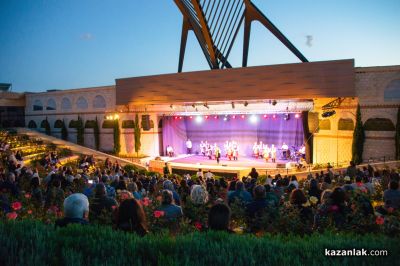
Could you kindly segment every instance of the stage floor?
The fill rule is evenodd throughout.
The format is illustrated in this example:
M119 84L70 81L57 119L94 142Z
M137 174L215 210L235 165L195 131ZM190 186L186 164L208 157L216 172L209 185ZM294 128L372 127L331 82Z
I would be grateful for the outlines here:
M277 165L287 164L290 160L278 160L274 163L270 162L266 163L264 159L257 159L253 157L241 157L236 161L230 160L224 157L220 159L220 163L218 165L215 159L211 160L204 156L196 155L187 155L186 157L168 158L168 162L174 165L175 163L180 164L186 164L194 166L198 165L199 166L212 166L233 167L238 168L236 167L250 168L254 167L258 169L261 168L277 168Z

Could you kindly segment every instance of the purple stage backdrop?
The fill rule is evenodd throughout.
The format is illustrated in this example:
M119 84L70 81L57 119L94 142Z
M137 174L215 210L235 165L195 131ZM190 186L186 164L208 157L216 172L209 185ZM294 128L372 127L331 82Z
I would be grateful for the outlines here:
M217 143L223 152L223 144L227 141L235 141L239 143L239 151L241 156L251 156L253 152L252 148L255 142L261 141L269 145L273 144L280 148L283 142L291 146L300 146L303 142L303 127L301 118L296 118L292 113L289 120L284 120L282 115L277 114L275 119L269 116L269 118L263 118L262 114L257 116L258 120L256 123L251 123L249 115L242 119L239 114L234 120L230 115L227 121L224 121L224 116L218 116L218 120L211 116L207 119L203 118L201 122L197 121L196 117L190 118L186 117L175 119L175 117L165 117L163 120L163 146L165 155L166 146L170 145L174 148L175 154L186 154L186 141L189 137L193 144L192 153L200 153L199 143L202 141L207 141L212 144Z

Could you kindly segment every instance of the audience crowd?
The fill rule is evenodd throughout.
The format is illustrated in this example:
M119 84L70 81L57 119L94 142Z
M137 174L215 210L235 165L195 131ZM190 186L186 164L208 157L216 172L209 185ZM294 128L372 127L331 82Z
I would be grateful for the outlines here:
M4 132L0 144L1 161L0 166L0 214L3 219L15 219L44 216L49 223L49 213L53 214L55 226L63 227L69 224L103 224L112 225L115 229L136 233L142 237L150 232L167 229L173 232L184 232L190 228L201 231L208 230L221 230L234 233L249 232L283 232L308 233L330 229L369 232L390 223L390 230L399 230L398 226L400 207L399 175L396 169L376 169L371 166L359 168L352 161L345 171L336 171L330 167L324 171L314 174L309 174L306 179L298 180L295 175L285 176L278 174L274 176L265 176L253 169L246 177L229 179L215 176L209 171L200 170L194 175L180 176L166 173L160 174L137 170L128 166L123 167L117 162L95 160L94 156L83 156L77 161L63 165L59 163L57 153L47 152L36 167L25 165L21 153L13 150L13 144ZM397 219L397 228L392 219Z

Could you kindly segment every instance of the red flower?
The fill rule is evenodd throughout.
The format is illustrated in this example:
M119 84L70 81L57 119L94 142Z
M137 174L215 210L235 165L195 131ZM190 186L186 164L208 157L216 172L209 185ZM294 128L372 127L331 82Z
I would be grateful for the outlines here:
M17 210L21 209L22 205L20 202L15 202L11 205L13 209L13 210Z
M200 222L196 221L194 224L194 225L196 228L197 229L200 231L202 228L202 224Z
M113 209L111 210L114 210L118 207L115 205L114 204L111 208Z
M163 216L164 216L165 212L163 211L156 211L158 210L154 211L154 216L155 218L159 218Z
M384 218L382 216L378 216L376 219L376 224L380 225L384 224Z
M32 210L28 210L27 212L28 214L32 214Z
M339 207L336 205L332 205L329 209L330 211L335 212L339 210Z
M148 205L149 207L149 205L152 201L147 197L146 197L142 199L142 204L147 207Z
M25 194L25 198L30 199L31 198L31 194L27 193Z
M11 220L15 220L17 218L18 214L15 212L10 212L12 213L7 213L6 218L7 216L7 219Z

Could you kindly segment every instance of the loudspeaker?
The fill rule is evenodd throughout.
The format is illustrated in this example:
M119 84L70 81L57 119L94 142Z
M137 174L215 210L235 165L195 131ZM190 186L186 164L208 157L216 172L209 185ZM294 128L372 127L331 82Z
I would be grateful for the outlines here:
M141 126L142 124L142 129L145 131L147 131L151 129L152 128L151 123L150 116L148 115L142 115Z

